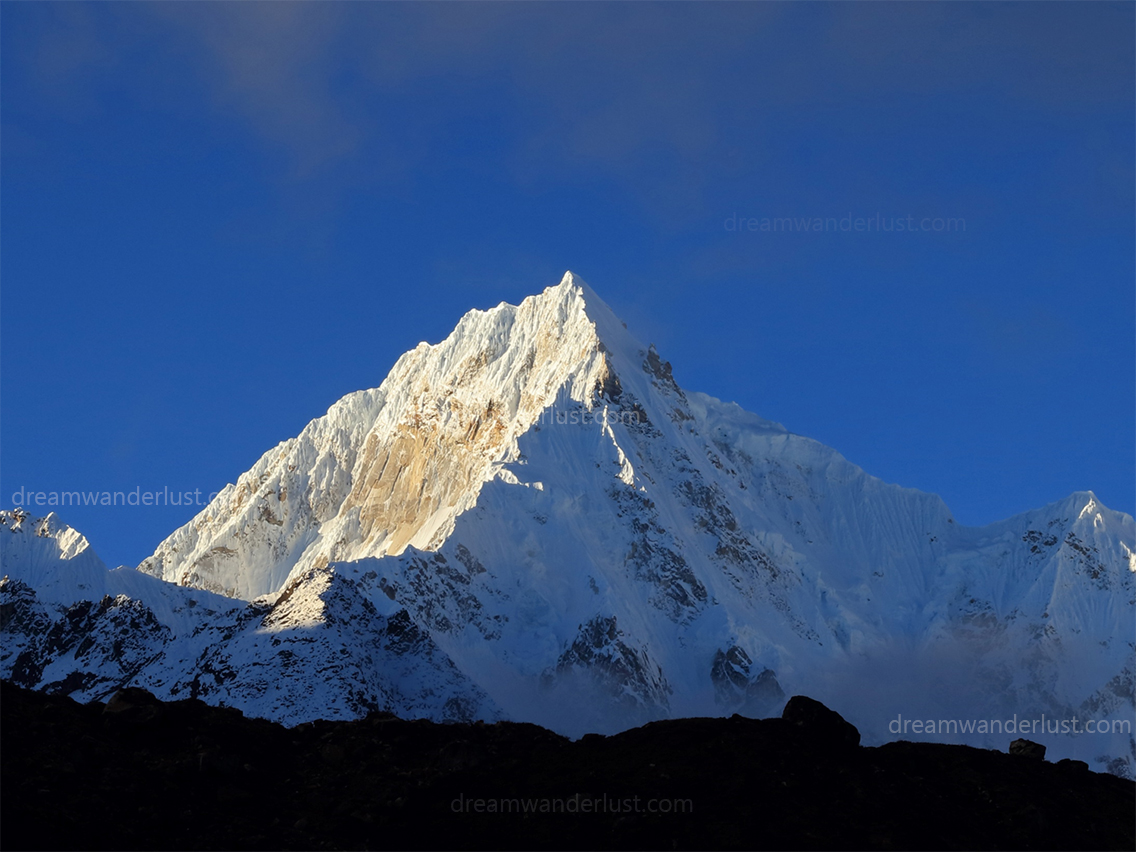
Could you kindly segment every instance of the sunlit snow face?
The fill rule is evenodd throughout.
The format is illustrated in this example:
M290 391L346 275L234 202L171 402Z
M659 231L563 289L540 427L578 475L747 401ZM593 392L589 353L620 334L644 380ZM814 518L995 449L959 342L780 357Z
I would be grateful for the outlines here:
M957 525L940 498L876 480L831 449L731 405L678 387L664 359L634 339L587 287L571 277L520 305L470 313L447 340L406 353L379 389L350 394L293 439L268 452L192 522L170 536L139 571L108 572L74 531L49 524L43 536L1 531L9 596L23 608L26 623L52 625L76 600L83 609L66 635L100 649L81 659L40 647L37 629L23 632L9 647L41 654L38 684L94 672L98 684L122 677L124 658L112 655L114 632L135 623L131 652L154 688L176 695L189 686L261 714L294 721L329 712L348 717L379 701L409 716L531 719L567 732L614 730L663 716L774 712L785 696L803 692L836 707L877 742L894 715L999 715L1092 705L1106 716L1129 711L1109 686L1132 665L1127 635L1133 600L1132 518L1107 510L1088 492L979 530ZM1070 753L1129 754L1121 740L1065 743ZM305 687L314 671L326 674L317 690Z

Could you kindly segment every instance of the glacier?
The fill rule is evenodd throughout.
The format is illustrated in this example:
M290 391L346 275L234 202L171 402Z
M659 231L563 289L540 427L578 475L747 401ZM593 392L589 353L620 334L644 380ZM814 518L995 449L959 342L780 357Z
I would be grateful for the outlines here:
M560 283L520 303L469 312L445 341L407 351L378 388L350 394L259 460L136 568L106 569L84 538L54 515L37 519L22 510L0 513L0 675L28 686L91 700L129 683L165 698L192 696L290 724L386 710L408 718L529 720L568 735L618 731L659 717L774 714L791 694L807 694L840 711L872 744L894 739L893 719L1072 719L1127 723L1106 734L1029 734L1060 756L1132 778L1136 762L1132 729L1136 599L1136 524L1086 491L984 528L960 526L940 497L882 482L822 444L718 399L680 388L656 348L642 345L588 285L569 271ZM1004 749L1013 735L969 733L929 738Z

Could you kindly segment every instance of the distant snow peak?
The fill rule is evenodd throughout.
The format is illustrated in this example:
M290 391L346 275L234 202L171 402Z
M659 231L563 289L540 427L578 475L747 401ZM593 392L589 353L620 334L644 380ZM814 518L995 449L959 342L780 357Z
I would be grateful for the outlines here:
M43 517L35 517L22 508L18 507L13 510L0 510L0 548L0 553L14 561L24 561L31 559L38 563L53 563L57 560L69 561L81 558L83 562L103 566L84 536L63 522L54 511Z

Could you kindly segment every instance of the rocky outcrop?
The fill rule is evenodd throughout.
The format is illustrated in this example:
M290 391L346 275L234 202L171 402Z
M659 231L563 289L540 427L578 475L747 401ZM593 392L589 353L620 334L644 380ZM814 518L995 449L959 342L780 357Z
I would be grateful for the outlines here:
M856 748L860 743L860 732L838 713L828 708L821 703L806 696L797 695L789 699L782 713L782 719L789 723L801 733L824 747L847 748Z
M1036 760L1043 760L1046 753L1046 746L1026 739L1015 739L1010 745L1008 753Z

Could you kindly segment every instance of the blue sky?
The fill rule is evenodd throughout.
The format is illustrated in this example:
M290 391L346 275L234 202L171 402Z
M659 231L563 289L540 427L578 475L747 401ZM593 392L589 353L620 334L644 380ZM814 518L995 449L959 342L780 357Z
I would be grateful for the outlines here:
M29 4L0 5L0 498L10 508L15 490L218 490L348 391L378 385L398 356L421 340L440 341L468 308L518 301L573 270L589 282L642 340L655 342L683 386L722 397L828 444L882 479L941 494L962 524L984 524L1091 488L1110 507L1132 513L1136 427L1134 336L1134 5L1102 3L736 4ZM62 509L109 564L137 564L194 509L120 506ZM835 218L829 231L728 230L730 219ZM913 220L916 231L840 231L839 218ZM966 226L922 231L949 217Z

